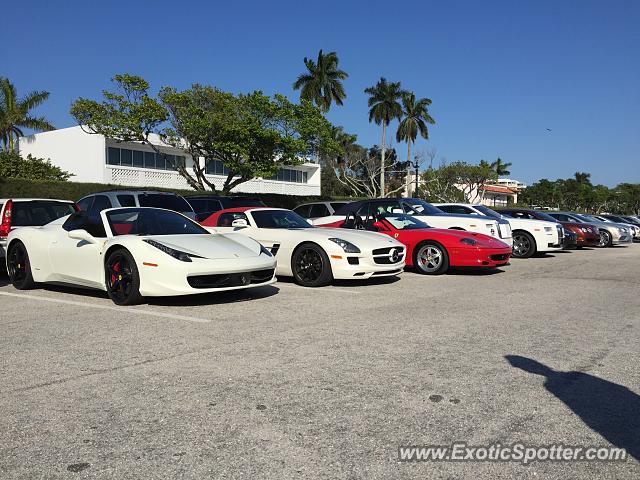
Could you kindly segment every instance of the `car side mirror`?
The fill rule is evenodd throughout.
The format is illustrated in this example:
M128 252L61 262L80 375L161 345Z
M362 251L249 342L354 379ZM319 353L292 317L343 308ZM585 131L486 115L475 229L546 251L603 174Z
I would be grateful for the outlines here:
M231 226L234 228L244 228L248 227L248 224L246 220L244 219L235 219L234 221L233 219Z
M68 236L72 239L84 241L93 244L97 243L97 239L85 230L81 229L76 229L68 232Z

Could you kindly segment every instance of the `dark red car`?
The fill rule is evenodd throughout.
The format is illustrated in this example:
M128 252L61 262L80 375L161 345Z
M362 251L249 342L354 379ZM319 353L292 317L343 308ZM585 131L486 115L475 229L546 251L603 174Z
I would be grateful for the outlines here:
M352 212L343 220L337 223L331 224L332 228L338 227L368 230L386 234L403 243L407 247L406 265L415 267L418 272L424 274L441 274L454 267L476 267L492 269L508 264L512 251L510 246L493 237L479 233L447 229L432 228L413 216L402 213L393 213L381 214L364 219Z
M564 229L568 230L576 234L577 248L588 247L594 247L598 246L600 238L599 230L597 226L589 224L572 222L567 218L565 222L560 218L553 217L542 211L526 209L502 209L498 212L508 217L543 220L561 223Z

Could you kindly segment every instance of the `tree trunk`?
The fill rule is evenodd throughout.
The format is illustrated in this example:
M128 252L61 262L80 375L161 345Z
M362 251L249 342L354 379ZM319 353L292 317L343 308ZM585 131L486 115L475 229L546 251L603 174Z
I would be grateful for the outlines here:
M407 198L411 196L410 188L411 158L411 139L407 139L408 150L407 163L406 185L406 192Z
M385 149L386 127L386 123L383 119L382 139L381 146L381 159L380 182L380 196L384 198L386 196L385 193Z

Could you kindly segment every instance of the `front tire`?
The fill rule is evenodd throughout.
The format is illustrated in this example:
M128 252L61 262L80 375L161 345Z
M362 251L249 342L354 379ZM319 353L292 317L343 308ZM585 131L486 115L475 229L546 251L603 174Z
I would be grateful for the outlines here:
M33 279L29 257L25 246L21 241L16 241L11 244L7 253L7 272L11 282L14 287L19 290L28 290L35 287L35 282Z
M537 248L535 240L532 235L524 231L517 231L512 234L513 238L513 249L512 256L516 258L529 258L536 254Z
M613 244L612 235L606 230L600 230L599 235L600 233L600 237L598 245L600 247L611 247Z
M447 250L441 245L439 243L430 241L418 245L414 251L413 258L413 263L418 273L429 275L439 275L445 273L449 268L449 258Z
M105 266L105 283L109 297L117 305L133 305L141 303L143 299L139 292L140 282L139 273L135 261L129 251L125 249L119 249L112 252L107 259Z
M329 285L333 279L330 262L326 252L318 245L311 243L306 243L297 248L292 257L292 270L295 282L302 286L309 287L319 287Z

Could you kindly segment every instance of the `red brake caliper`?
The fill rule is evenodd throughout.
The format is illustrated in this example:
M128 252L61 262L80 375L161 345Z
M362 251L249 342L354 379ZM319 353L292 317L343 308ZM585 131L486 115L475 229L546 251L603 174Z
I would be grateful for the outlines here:
M113 270L114 272L118 272L119 270L119 262L118 262L113 265ZM114 282L115 284L116 278L115 274L112 274L111 277L111 283L113 286Z

